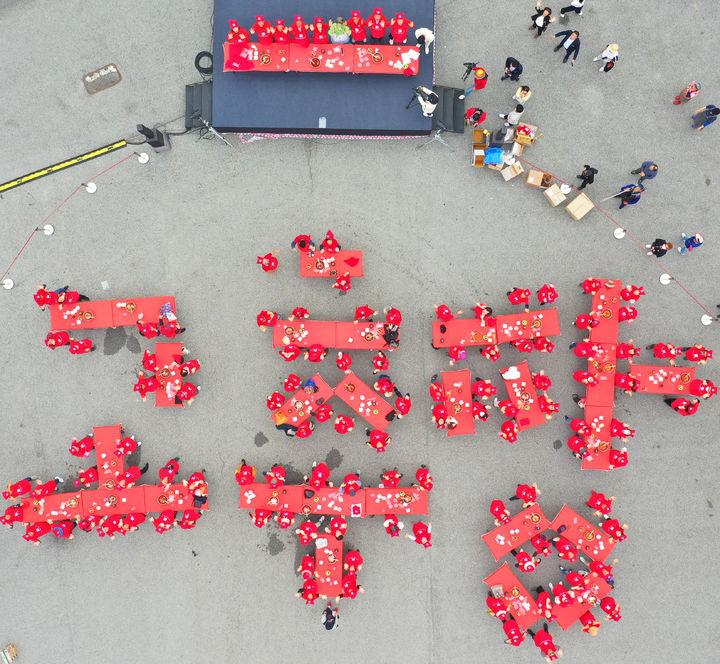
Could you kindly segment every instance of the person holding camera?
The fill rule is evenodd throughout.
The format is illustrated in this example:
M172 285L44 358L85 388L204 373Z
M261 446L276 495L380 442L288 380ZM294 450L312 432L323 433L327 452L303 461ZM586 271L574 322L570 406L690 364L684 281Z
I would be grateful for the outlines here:
M485 89L488 79L488 73L481 67L473 66L471 71L475 72L474 77L474 84L467 88L464 94L460 95L458 98L462 100L469 96L473 91Z
M417 99L422 109L423 115L426 117L432 117L436 107L439 102L439 98L437 94L427 87L419 86L413 89L415 90Z

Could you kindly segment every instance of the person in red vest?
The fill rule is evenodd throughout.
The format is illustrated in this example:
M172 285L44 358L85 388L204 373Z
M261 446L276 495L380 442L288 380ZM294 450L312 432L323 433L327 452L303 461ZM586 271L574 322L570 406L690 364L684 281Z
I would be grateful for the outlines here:
M69 350L70 354L76 355L80 355L89 353L94 350L93 344L91 340L86 338L86 339L77 340L71 339L68 350Z
M347 23L351 30L351 34L353 43L365 43L367 39L366 23L359 10L351 10L351 17Z
M52 526L46 522L38 522L33 524L28 524L26 527L26 531L22 538L31 543L38 547L40 538L51 532Z
M53 350L59 347L67 345L71 342L71 337L67 332L61 331L59 332L50 332L46 337L45 341L45 345Z
M383 525L387 533L392 537L399 537L400 531L404 528L404 524L400 522L397 515L391 515L387 515Z
M593 489L591 497L587 500L586 504L590 507L594 509L597 516L606 515L610 514L612 511L612 503L615 499L615 496L606 497L605 494L596 492Z
M581 624L581 630L593 636L597 635L598 631L601 627L601 623L596 619L592 612L588 610L578 618Z
M682 416L690 416L697 412L699 405L699 399L688 400L679 396L678 398L666 398L665 403Z
M185 382L175 395L175 403L184 407L187 405L191 405L198 392L199 388L192 383L188 382Z
M293 43L297 44L304 47L308 46L310 42L310 38L308 32L310 26L304 23L301 15L294 15L294 22L290 28Z
M414 22L406 19L404 13L396 13L396 17L390 20L391 37L389 41L390 44L403 44L407 42L407 37L408 29L415 27Z
M227 36L226 41L232 43L237 43L237 44L249 42L250 38L250 33L239 25L237 21L229 19L230 31Z
M563 651L556 646L550 633L547 631L548 627L547 623L544 623L544 629L540 630L536 633L529 629L527 631L533 639L536 646L540 649L542 654L547 662L554 661L563 656Z
M352 287L352 282L348 272L343 275L338 276L334 282L331 287L340 291L339 295L345 295Z
M167 462L165 466L158 470L158 475L161 483L164 487L168 487L174 480L179 471L179 457L176 457Z
M309 27L309 30L313 32L312 41L317 44L329 44L330 42L328 31L329 25L325 23L323 17L315 17L313 25Z
M154 525L157 533L162 534L171 529L175 524L176 511L172 510L163 510L157 518L151 516L150 520Z
M291 39L290 34L290 29L287 27L285 25L284 19L277 19L276 23L276 27L274 29L274 38L276 43L290 43Z
M486 599L486 603L488 608L488 613L492 616L504 621L508 616L506 604L499 599L494 597L491 591L488 591L488 595Z
M502 500L496 499L491 502L490 509L490 513L495 517L494 522L496 526L499 526L510 521L510 511L506 507Z
M681 349L685 354L685 359L689 361L701 364L706 364L707 360L713 358L713 351L706 348L699 344L694 345L696 346L683 348Z
M45 290L45 284L43 284L33 296L35 301L41 310L45 310L45 306L58 304L58 293L54 291L49 291Z
M416 479L419 483L426 491L430 491L433 489L434 483L433 477L430 475L429 471L425 465L421 465L416 472Z
M332 483L328 482L330 475L330 469L324 462L314 464L310 477L305 476L304 481L314 488L319 489L324 488L328 486L332 486Z
M197 524L197 522L201 516L201 512L194 510L184 510L182 518L179 524L181 529L190 529L194 528Z
M90 453L94 448L94 440L91 436L87 436L79 440L73 437L69 451L71 455L82 458L90 455Z
M503 622L503 629L507 637L505 641L506 644L514 646L518 646L522 644L526 636L518 624L514 619L507 617Z
M617 622L621 621L620 607L612 596L607 596L601 600L600 607L607 615L605 619Z
M383 13L382 8L375 8L372 15L367 19L367 26L370 30L372 43L380 44L384 38L387 25L387 20Z
M380 475L381 481L380 487L384 488L397 488L401 479L402 479L403 475L396 469L382 471L384 472Z
M33 489L32 484L33 477L27 477L15 483L8 483L6 489L2 494L3 498L7 500L15 500L26 494L31 493Z
M363 565L364 560L359 551L355 550L350 550L345 555L344 569L352 572L356 572L361 570Z
M241 462L235 472L235 477L238 484L242 486L251 484L255 482L256 474L256 467L248 464L241 458Z
M276 252L270 252L263 256L257 256L257 264L261 265L263 271L267 273L273 273L278 267L279 263L277 258L273 254Z
M20 505L12 505L7 507L5 511L3 516L0 517L0 523L5 524L8 528L12 529L14 523L18 522L22 522L22 514L23 510Z
M431 541L432 537L431 532L431 522L426 523L419 521L413 524L413 535L406 533L406 537L424 546L426 549L432 547Z
M559 296L555 288L554 284L549 284L545 283L537 292L537 297L539 302L541 306L548 303L553 303Z
M317 539L318 533L318 529L317 524L311 521L306 521L295 531L300 541L301 545L308 545L312 540Z
M124 456L128 456L134 452L142 443L137 441L132 437L126 437L117 443L115 452L114 452L116 456L120 457Z
M540 557L535 557L522 550L517 551L516 549L512 549L510 552L516 559L515 567L526 573L534 572L541 561Z
M273 39L274 29L268 21L265 21L263 15L259 15L255 17L257 22L252 27L250 31L251 34L257 34L259 42L264 45L267 45L273 43Z

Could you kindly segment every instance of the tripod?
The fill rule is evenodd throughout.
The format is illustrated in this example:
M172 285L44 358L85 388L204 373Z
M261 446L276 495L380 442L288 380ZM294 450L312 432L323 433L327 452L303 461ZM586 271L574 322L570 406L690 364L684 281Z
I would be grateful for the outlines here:
M454 153L455 149L448 144L442 136L442 133L448 129L441 123L437 123L440 124L440 128L433 130L432 133L431 138L422 144L418 145L416 149L420 149L434 142L438 142L442 144Z
M197 114L191 117L196 118L202 122L206 129L205 134L201 134L199 138L206 138L208 133L212 137L216 136L220 138L228 147L233 147L231 143L221 134L207 121L199 114Z
M408 103L405 108L407 110L414 106L415 105L419 105L419 101L417 95L417 93L413 93L412 97Z

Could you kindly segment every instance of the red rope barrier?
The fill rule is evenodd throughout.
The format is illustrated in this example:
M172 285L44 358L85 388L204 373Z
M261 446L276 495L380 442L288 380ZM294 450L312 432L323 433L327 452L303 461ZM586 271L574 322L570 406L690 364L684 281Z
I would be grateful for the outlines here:
M627 231L627 228L611 217L608 213L593 202L594 208L600 212L608 219L618 227L623 229L626 234L642 251L644 255L657 265L656 266L662 269L663 273L667 273L678 286L707 314L714 318L716 316L692 294L690 290L686 287L658 261L656 257L652 254L648 255L644 244ZM548 174L560 182L569 186L578 193L584 193L569 183L515 154L516 158L535 169Z

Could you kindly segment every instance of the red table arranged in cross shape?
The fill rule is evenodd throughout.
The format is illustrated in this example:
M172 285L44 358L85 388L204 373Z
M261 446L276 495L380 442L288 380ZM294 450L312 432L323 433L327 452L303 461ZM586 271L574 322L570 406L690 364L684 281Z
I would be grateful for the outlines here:
M445 322L436 320L432 322L433 342L433 348L447 348L458 345L471 346L480 346L496 344L497 340L495 325L488 326L482 325L478 318L456 319Z
M302 422L306 421L312 414L316 412L319 406L333 396L333 391L319 374L315 374L312 379L318 389L314 392L308 394L303 387L286 400L284 404L270 415L276 425L288 424L295 427L299 426Z
M365 517L365 489L356 490L354 497L348 493L342 493L339 488L326 487L313 491L312 497L304 499L303 506L309 506L313 514L325 514L335 516Z
M599 324L589 330L589 339L591 343L599 343L616 344L618 340L619 326L619 310L621 306L621 291L623 286L621 280L603 280L599 289L593 296L591 315L599 320Z
M183 405L175 402L175 393L183 386L183 378L180 372L180 368L175 358L182 355L183 344L179 342L167 343L155 342L155 352L158 369L156 373L156 377L160 383L160 388L155 391L155 407L170 407Z
M615 375L617 367L616 350L616 343L595 344L599 348L594 355L588 358L588 371L596 375L598 382L597 386L586 386L585 405L613 406L615 398Z
M500 370L508 395L509 400L520 410L515 417L519 430L523 430L545 424L545 417L538 404L538 398L528 363L525 361L519 364Z
M363 277L363 252L358 250L340 250L336 252L325 252L321 250L311 253L300 253L300 277L335 277L347 274L352 278Z
M265 509L273 511L289 511L295 513L301 513L305 499L303 493L307 487L303 485L283 485L275 487L268 483L262 482L256 482L249 485L241 487L240 508L251 509Z
M550 526L550 522L544 514L539 505L535 504L525 509L514 517L508 522L483 535L483 539L497 561L515 548L519 547L530 540L536 535L544 531Z
M343 541L329 534L319 534L315 541L316 552L315 557L315 568L317 575L318 594L331 598L340 596L342 592L343 560Z
M442 372L442 383L448 417L452 417L458 422L453 429L447 428L447 436L476 434L475 422L472 410L471 373L468 369L455 371Z
M490 587L501 586L503 593L499 598L505 605L508 611L517 622L521 629L526 630L542 617L537 603L506 562L497 570L483 581Z
M282 348L290 344L306 348L314 344L319 344L328 349L347 349L370 350L386 349L387 345L383 337L385 329L385 324L380 322L326 321L305 320L301 321L279 320L273 328L273 348Z
M637 393L645 393L689 396L689 385L695 378L695 367L682 367L634 364L630 362L629 374L638 381Z
M342 349L373 350L380 350L387 349L387 345L383 335L385 331L385 324L381 322L353 321L340 321L336 323L336 343L335 348Z
M585 405L585 421L591 428L593 432L584 438L587 444L589 453L583 458L582 469L590 469L609 470L609 457L612 443L611 430L611 422L613 418L614 408L612 404L607 406L601 406Z
M561 334L557 308L544 309L496 316L497 343L511 342L522 339L534 339L540 337L557 336Z
M49 305L52 331L64 330L91 329L136 325L139 314L143 313L143 321L150 323L157 323L161 316L160 311L161 305L170 304L175 313L175 298L171 296L157 296L155 297L129 298L121 300L90 301L67 304Z
M351 372L346 375L334 389L334 394L374 428L384 432L390 422L386 417L395 410L386 400Z
M369 488L363 489L365 496L365 514L369 516L385 514L395 514L399 516L403 514L429 514L429 492L420 486L414 487L380 488Z
M554 619L563 631L569 629L586 611L591 610L596 606L599 607L599 601L611 593L612 589L606 581L601 577L594 573L590 573L584 577L586 586L586 590L582 591L583 602L578 601L577 597L578 591L576 591L576 599L568 606L563 606L555 604L552 611ZM587 601L594 597L597 600L594 606Z
M296 44L290 44L290 64L289 69L292 71L326 73L353 73L353 53L352 46L345 44L310 44L307 48Z
M603 562L611 553L618 542L612 539L599 527L592 524L565 504L551 524L551 528L556 531L563 525L567 527L561 534L581 551L596 561Z
M354 46L354 73L385 74L397 74L402 73L406 66L412 68L416 74L419 70L419 48L399 45L371 45L363 44Z

